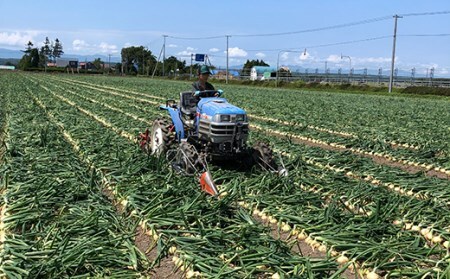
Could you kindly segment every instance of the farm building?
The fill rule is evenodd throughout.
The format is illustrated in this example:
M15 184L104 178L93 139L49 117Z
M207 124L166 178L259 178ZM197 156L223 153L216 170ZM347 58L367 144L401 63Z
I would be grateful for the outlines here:
M15 70L15 66L5 65L0 65L0 70Z
M250 76L250 80L259 80L266 79L263 77L267 76L270 76L270 73L275 72L276 72L276 69L273 68L268 66L255 66L251 68ZM269 74L264 74L267 73Z

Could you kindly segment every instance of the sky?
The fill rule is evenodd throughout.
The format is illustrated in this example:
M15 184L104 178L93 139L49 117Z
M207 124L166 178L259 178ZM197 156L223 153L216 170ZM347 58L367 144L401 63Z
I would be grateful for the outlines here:
M353 67L357 73L363 69L389 71L392 56L394 25L394 15L404 15L398 19L395 64L399 70L411 72L414 67L418 75L433 70L436 76L450 76L450 0L384 0L372 1L350 0L332 0L310 1L298 0L268 1L264 0L190 1L167 1L137 0L133 1L95 0L62 1L48 0L0 0L0 48L23 50L28 40L40 47L47 36L50 40L59 39L66 55L109 55L119 61L121 48L129 46L146 46L157 58L161 52L166 34L165 56L174 56L191 64L191 54L207 54L210 61L214 66L225 67L228 35L229 66L244 64L246 60L261 59L273 66L295 66L323 71L341 69L346 73Z

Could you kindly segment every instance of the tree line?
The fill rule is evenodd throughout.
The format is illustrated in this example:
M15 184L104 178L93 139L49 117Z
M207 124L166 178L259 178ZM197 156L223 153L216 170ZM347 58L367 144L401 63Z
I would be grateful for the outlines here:
M62 44L57 37L54 41L50 41L48 37L45 38L44 45L40 48L34 47L34 45L30 40L27 44L26 49L22 51L24 54L18 64L18 69L26 70L32 68L45 68L48 62L53 62L64 53Z
M174 56L170 56L163 61L158 63L156 56L148 49L143 46L129 46L121 49L121 63L116 63L115 68L116 72L131 75L142 75L171 76L182 75L191 73L195 75L200 64L186 65L186 61L182 61ZM25 50L21 50L24 54L18 64L18 68L24 70L46 68L48 62L54 62L64 54L62 43L56 38L53 42L46 37L43 45L39 48L34 46L34 44L29 40ZM242 75L249 75L250 71L253 66L270 66L262 60L247 60L242 69ZM99 57L92 62L97 70L104 68L104 63ZM212 65L211 69L216 69Z

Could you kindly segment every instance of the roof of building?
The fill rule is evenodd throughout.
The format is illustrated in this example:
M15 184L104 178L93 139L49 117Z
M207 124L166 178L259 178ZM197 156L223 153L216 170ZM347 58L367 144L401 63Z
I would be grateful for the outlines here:
M255 71L259 74L263 74L265 72L272 72L276 71L275 69L269 66L255 66L251 68L256 70Z

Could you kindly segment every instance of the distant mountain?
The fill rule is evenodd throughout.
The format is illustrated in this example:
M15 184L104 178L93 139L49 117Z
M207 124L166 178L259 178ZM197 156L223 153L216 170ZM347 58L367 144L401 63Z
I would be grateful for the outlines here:
M12 58L19 59L23 56L23 52L22 52L19 50L12 50L8 49L0 48L0 58Z
M0 58L0 65L3 65L12 64L16 66L17 66L20 60L21 59L15 58Z

